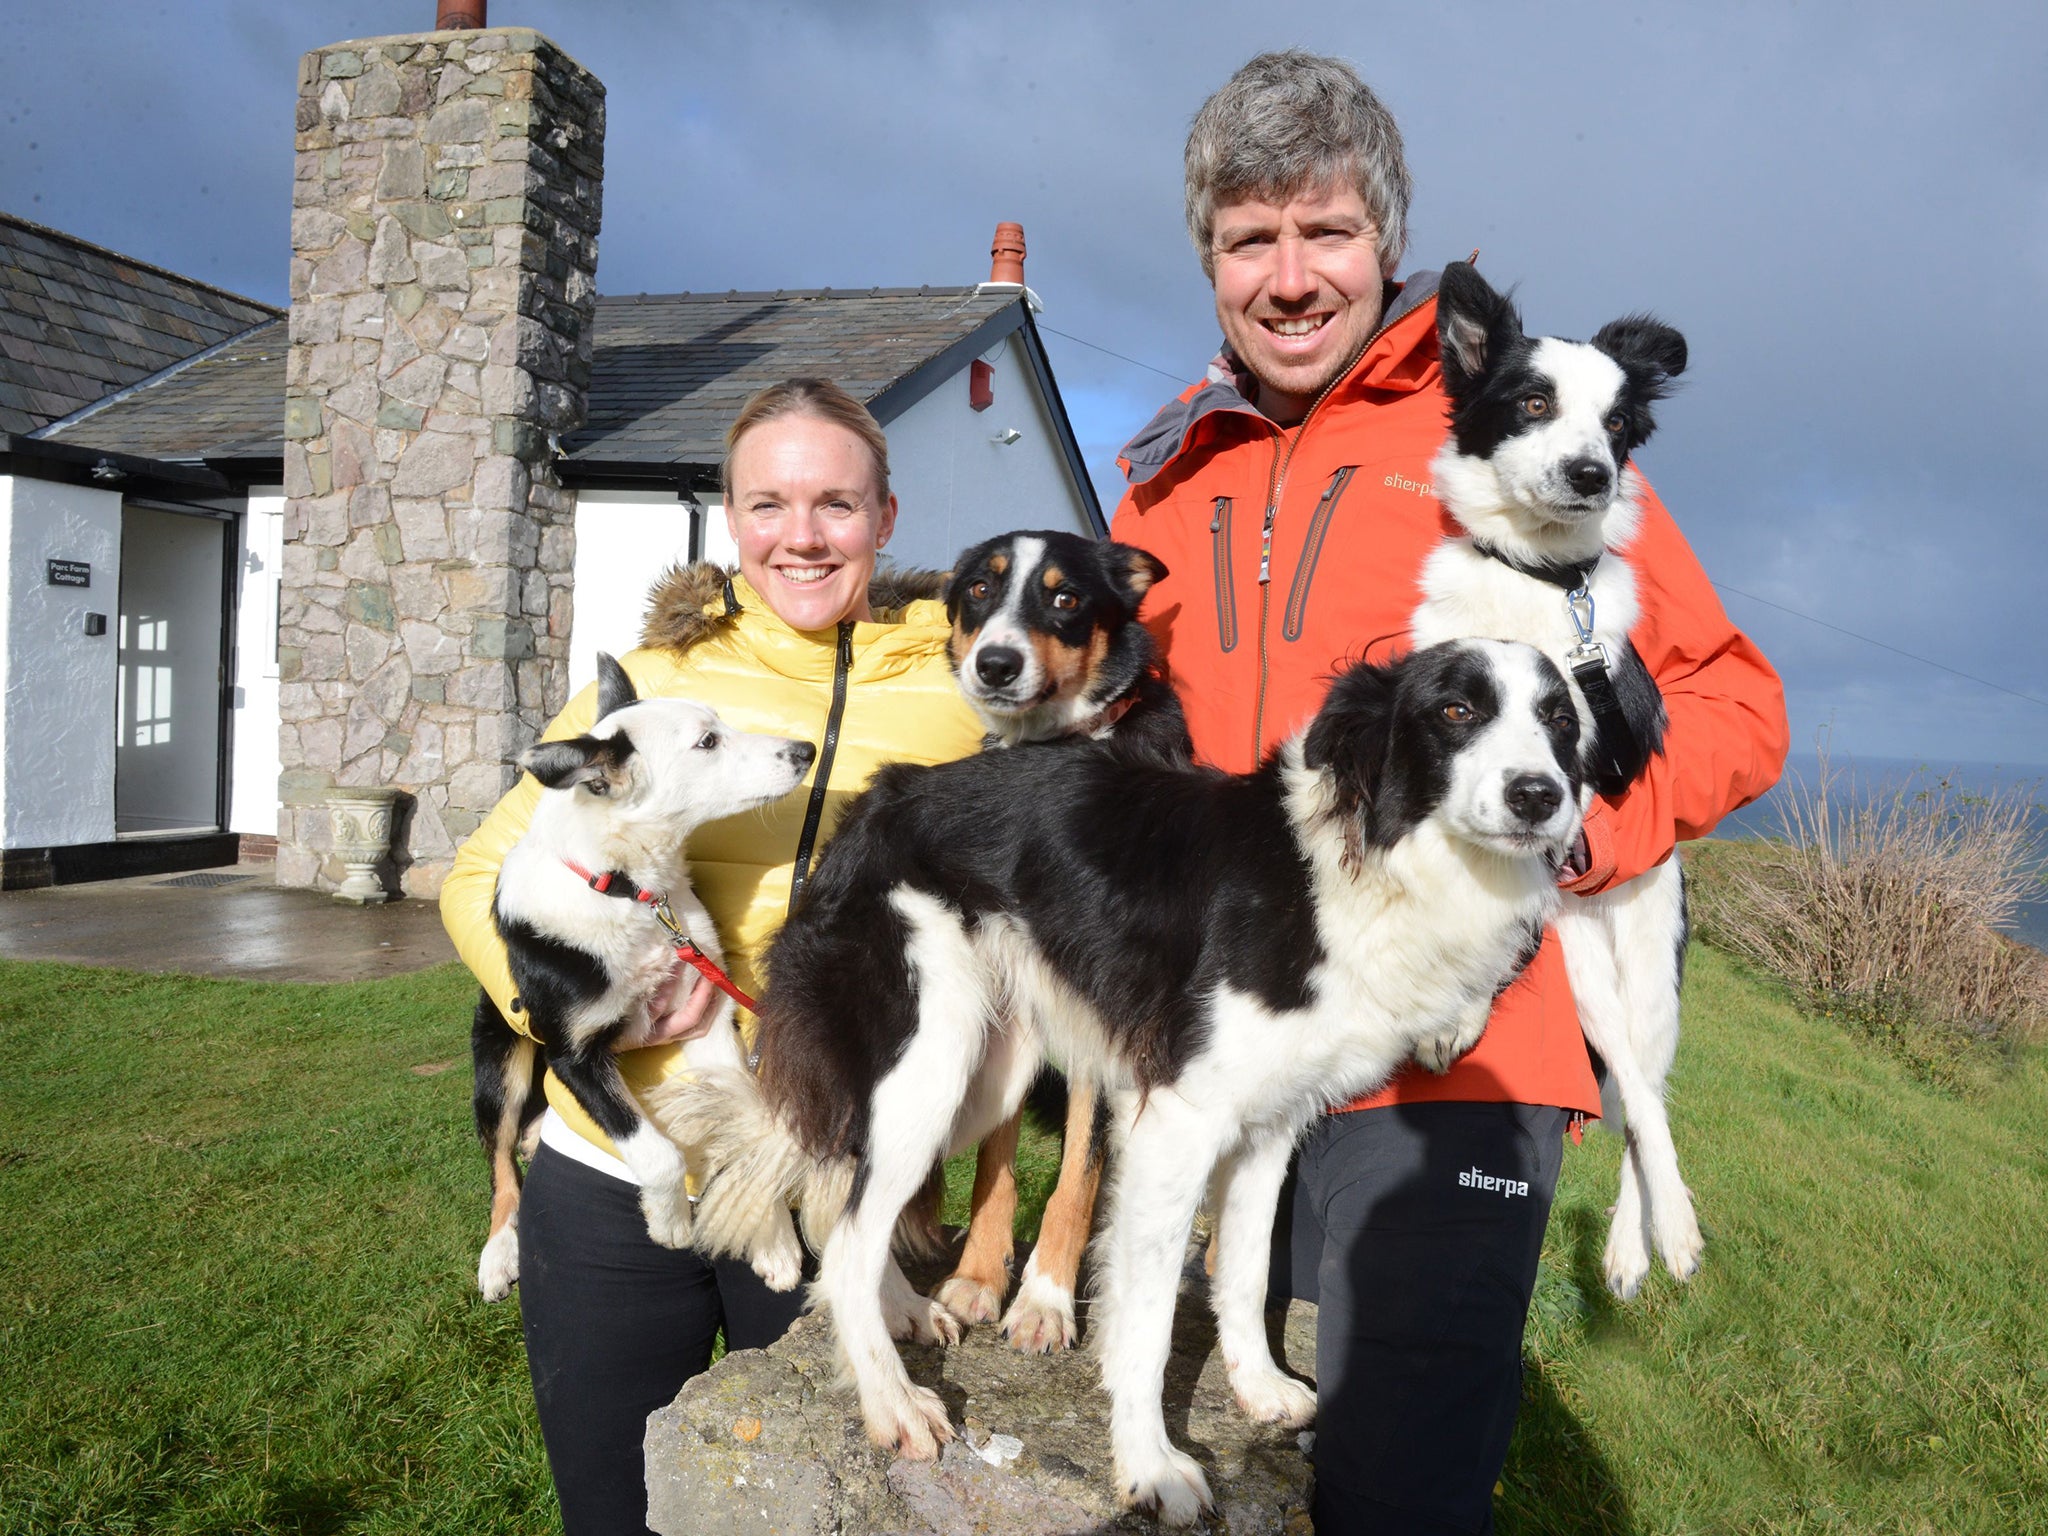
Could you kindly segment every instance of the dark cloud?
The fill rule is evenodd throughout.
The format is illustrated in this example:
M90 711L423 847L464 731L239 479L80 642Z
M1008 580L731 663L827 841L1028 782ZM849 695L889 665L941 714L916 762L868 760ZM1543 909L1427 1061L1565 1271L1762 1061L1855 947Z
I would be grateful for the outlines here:
M1433 267L1476 248L1496 281L1517 283L1531 326L1581 336L1626 309L1654 308L1688 333L1694 366L1642 460L1746 625L1786 672L1799 739L1832 719L1838 744L1871 755L2048 763L2048 705L1999 693L1742 597L1743 592L2045 701L2043 494L2033 446L2045 403L2037 360L2048 347L2048 14L2032 3L1927 10L1837 3L1788 7L1423 7L1041 4L1025 10L941 5L500 3L497 20L539 26L599 74L611 92L601 286L608 292L973 281L995 222L1023 221L1047 325L1186 379L1214 349L1214 316L1180 223L1179 142L1200 99L1252 51L1296 44L1352 58L1400 116L1419 183L1409 264ZM279 8L251 3L100 4L10 11L4 30L0 205L246 293L282 297L296 54L339 37L411 30L431 21L431 0ZM1114 494L1113 451L1175 387L1172 380L1054 335L1048 342L1099 485Z

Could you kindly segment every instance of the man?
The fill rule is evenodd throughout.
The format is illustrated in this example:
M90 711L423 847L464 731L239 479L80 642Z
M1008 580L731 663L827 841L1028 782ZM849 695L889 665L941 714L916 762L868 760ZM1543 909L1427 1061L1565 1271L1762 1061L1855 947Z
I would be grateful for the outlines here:
M1123 454L1129 485L1112 533L1157 554L1172 573L1148 594L1147 614L1181 695L1199 757L1229 770L1246 771L1310 718L1332 673L1370 649L1404 644L1422 562L1449 527L1430 491L1430 462L1446 436L1431 273L1389 281L1403 250L1410 183L1397 127L1345 62L1290 51L1253 58L1203 106L1186 141L1187 227L1213 286L1225 347L1204 380L1167 406ZM1323 1118L1303 1142L1275 1241L1274 1293L1319 1301L1316 1520L1318 1531L1479 1532L1491 1530L1491 1492L1505 1459L1520 1393L1522 1333L1569 1120L1599 1111L1595 1081L1552 934L1525 975L1503 995L1481 1043L1441 1078L1411 1069L1378 1094ZM1728 620L1672 519L1650 494L1631 546L1645 616L1631 637L1663 692L1670 719L1665 752L1621 798L1596 801L1564 889L1586 895L1644 872L1775 781L1787 746L1781 689L1772 668Z

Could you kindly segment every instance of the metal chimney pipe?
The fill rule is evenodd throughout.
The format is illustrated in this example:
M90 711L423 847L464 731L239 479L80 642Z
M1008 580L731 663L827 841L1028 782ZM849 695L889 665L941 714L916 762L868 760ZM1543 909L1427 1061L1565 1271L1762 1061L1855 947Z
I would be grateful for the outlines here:
M1023 285L1024 281L1024 262L1026 254L1024 231L1020 223L1002 221L996 228L992 249L991 283Z
M486 27L487 0L438 0L435 31L482 29Z

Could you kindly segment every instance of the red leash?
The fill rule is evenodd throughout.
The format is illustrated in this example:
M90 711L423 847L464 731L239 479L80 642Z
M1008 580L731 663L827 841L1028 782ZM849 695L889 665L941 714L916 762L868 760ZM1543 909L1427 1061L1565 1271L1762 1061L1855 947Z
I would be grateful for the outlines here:
M646 905L674 938L676 954L729 997L751 1012L758 1012L756 1001L740 990L730 978L691 938L678 923L665 896L637 887L624 872L610 871L596 874L565 858L564 865L597 893Z

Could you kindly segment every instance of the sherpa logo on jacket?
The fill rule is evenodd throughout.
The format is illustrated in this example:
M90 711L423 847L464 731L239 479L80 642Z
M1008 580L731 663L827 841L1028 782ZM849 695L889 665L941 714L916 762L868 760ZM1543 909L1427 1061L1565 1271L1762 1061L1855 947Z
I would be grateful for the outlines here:
M1504 1198L1528 1196L1530 1187L1526 1181L1498 1177L1485 1174L1475 1166L1469 1170L1459 1173L1458 1182L1461 1187L1468 1187L1498 1193Z

